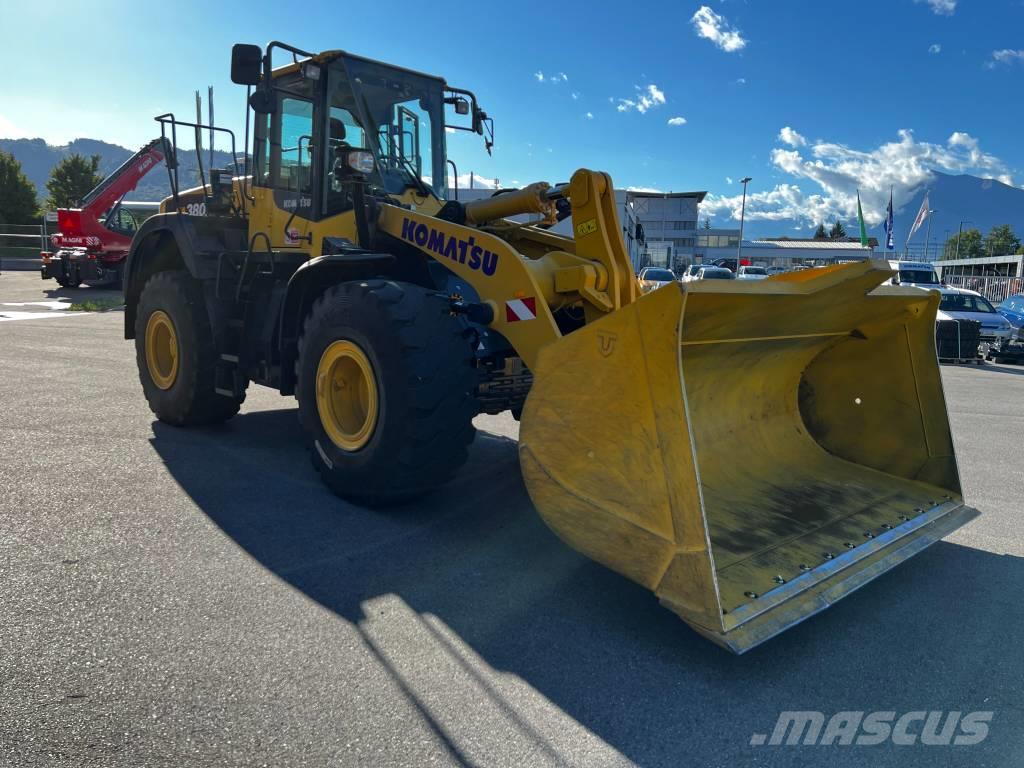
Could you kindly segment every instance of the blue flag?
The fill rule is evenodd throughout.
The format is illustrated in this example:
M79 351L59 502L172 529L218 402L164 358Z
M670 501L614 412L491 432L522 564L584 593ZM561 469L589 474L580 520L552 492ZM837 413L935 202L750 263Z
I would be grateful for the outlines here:
M887 209L887 216L884 223L884 227L886 234L886 250L894 250L893 215L893 206L892 187L890 190L890 198Z

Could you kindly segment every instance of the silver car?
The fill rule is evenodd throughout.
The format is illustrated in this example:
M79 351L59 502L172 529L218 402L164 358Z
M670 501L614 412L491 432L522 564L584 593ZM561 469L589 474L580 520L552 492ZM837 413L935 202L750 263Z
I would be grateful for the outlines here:
M1000 346L1010 341L1014 334L1013 326L979 293L965 289L951 288L946 287L939 290L941 297L937 320L973 320L981 323L981 344Z

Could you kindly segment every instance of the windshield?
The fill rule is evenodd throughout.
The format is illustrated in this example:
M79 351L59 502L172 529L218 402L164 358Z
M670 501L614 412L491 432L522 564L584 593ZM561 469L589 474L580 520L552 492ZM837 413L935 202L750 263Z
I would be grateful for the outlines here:
M351 58L344 58L331 66L331 109L332 129L339 122L345 126L344 137L349 146L369 149L375 156L379 183L387 193L400 194L419 180L436 196L443 198L445 194L445 150L442 82L433 78L367 61Z
M642 280L665 282L673 281L675 278L674 274L670 271L666 269L645 269L642 275Z
M934 270L916 269L907 269L901 268L899 271L899 278L901 283L927 284L938 284L939 280Z
M983 297L970 294L946 294L942 296L940 304L940 309L948 312L962 312L993 313L996 311L989 302Z
M733 273L726 269L705 269L701 274L702 279L733 279Z
M701 265L691 265L689 268L688 273L690 276L694 276L698 274L701 268Z

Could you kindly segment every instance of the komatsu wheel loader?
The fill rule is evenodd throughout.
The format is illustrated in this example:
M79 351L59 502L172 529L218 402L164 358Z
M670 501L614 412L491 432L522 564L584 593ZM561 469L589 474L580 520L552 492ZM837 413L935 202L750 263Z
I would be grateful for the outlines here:
M741 653L826 607L970 520L978 513L964 504L932 337L938 294L882 284L892 272L874 260L780 275L767 280L674 283L642 295L620 233L610 177L581 168L565 186L537 183L470 203L444 199L446 110L460 127L493 140L493 125L472 94L434 77L337 51L313 54L274 41L266 48L237 44L232 51L232 80L247 87L255 121L251 167L201 170L199 187L180 191L171 156L172 195L134 237L125 275L125 336L135 340L140 381L157 418L181 426L223 421L236 413L251 381L296 397L314 465L331 489L345 498L372 505L413 497L448 480L466 459L477 413L521 412L519 451L525 485L543 520L569 545L644 586L701 634ZM165 134L210 128L159 117ZM573 237L555 235L545 226L571 215ZM275 50L290 60L274 68Z

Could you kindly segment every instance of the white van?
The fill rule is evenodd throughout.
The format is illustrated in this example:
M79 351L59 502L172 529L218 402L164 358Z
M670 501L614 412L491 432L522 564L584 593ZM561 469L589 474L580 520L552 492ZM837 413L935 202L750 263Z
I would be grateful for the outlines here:
M939 289L944 287L931 263L926 262L904 261L895 261L889 260L888 265L896 274L884 284L902 285L930 289Z

